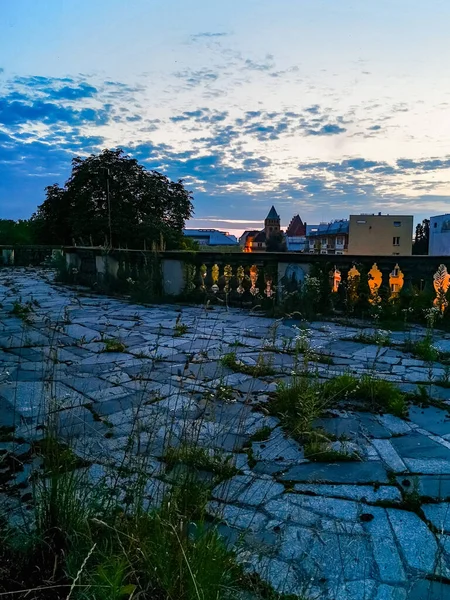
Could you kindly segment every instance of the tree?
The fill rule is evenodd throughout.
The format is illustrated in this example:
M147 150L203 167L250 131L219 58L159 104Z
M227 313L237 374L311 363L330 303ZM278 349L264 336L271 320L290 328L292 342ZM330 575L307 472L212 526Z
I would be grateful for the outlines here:
M169 249L179 247L185 222L193 214L192 195L185 188L182 180L173 182L157 171L149 171L121 150L104 150L101 154L72 160L72 173L62 189L56 184L46 188L46 198L33 217L42 242L87 245L111 245L115 247L144 248L150 249L153 244L162 244Z
M266 252L286 252L286 246L284 234L281 232L273 232L269 237L266 242Z
M33 233L33 229L30 221L24 220L19 220L17 221L5 219L0 219L0 245L34 244Z
M412 249L412 255L424 255L428 254L429 238L429 230L430 220L425 218L422 222L417 224Z

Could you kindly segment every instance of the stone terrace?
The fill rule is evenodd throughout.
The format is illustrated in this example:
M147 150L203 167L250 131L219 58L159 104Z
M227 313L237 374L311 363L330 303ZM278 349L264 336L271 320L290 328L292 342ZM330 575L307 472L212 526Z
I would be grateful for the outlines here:
M433 600L450 598L450 419L444 408L410 406L408 419L348 410L335 411L320 422L324 429L338 437L344 434L351 449L357 449L362 461L322 463L306 460L301 446L282 431L277 420L264 408L279 381L289 379L295 366L293 355L274 351L283 347L296 333L289 321L278 323L243 311L194 307L160 306L146 307L53 285L51 272L35 270L0 270L0 426L13 427L24 443L0 442L0 482L5 481L2 457L15 456L16 468L2 501L18 514L27 493L28 477L37 462L30 455L30 442L43 435L40 427L49 411L56 416L59 435L70 443L77 455L90 462L89 474L94 482L110 477L113 469L127 460L133 438L132 456L150 474L145 494L149 505L156 505L171 483L163 459L167 446L187 442L232 454L240 473L216 487L208 511L221 519L220 529L227 540L237 546L239 559L249 571L256 571L279 591L329 600ZM311 365L320 377L329 378L341 372L370 372L396 383L407 392L415 389L417 383L435 381L449 375L442 364L426 364L394 347L381 348L352 340L362 329L316 322L309 325L310 345L333 358L333 365L318 363ZM219 358L232 350L245 365L254 365L262 354L277 374L256 378L223 367ZM433 384L432 396L450 404L450 389ZM411 494L421 497L421 510L407 510L404 498ZM32 302L30 314L13 315L14 302ZM122 341L125 351L104 352L107 338ZM266 442L255 442L250 438L264 427L271 432ZM444 351L450 348L450 338L441 335L437 342ZM405 333L392 333L392 341L402 343ZM424 335L417 327L411 335Z

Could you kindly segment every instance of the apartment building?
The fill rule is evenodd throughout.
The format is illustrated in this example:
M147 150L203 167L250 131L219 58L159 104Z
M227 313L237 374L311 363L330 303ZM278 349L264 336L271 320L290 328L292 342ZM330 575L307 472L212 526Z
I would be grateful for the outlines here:
M349 231L349 220L337 220L330 223L322 223L317 226L307 226L307 237L309 245L309 253L315 253L337 255L347 254Z
M444 215L434 216L430 218L429 241L429 255L436 256L450 256L450 214L446 214Z
M355 255L384 255L405 256L412 255L413 216L397 215L383 215L380 213L376 214L350 215L349 229L348 254Z

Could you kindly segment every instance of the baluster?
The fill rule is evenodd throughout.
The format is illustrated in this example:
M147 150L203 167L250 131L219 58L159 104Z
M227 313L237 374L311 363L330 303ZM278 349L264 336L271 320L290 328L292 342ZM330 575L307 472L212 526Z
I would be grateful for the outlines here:
M207 274L207 267L204 263L199 267L200 283L200 288L202 291L206 291L206 287L205 282Z
M242 284L245 276L245 271L243 266L238 266L236 274L237 276L238 282L238 286L236 290L238 294L242 295L243 294L245 290Z
M379 293L382 281L382 274L378 267L376 263L374 263L368 274L368 283L370 290L370 295L369 302L372 304L379 304L381 300Z
M348 272L347 279L347 283L348 297L351 303L354 304L358 301L359 296L358 295L358 291L361 274L358 270L354 264Z
M213 284L211 287L211 291L215 294L219 291L218 281L219 277L219 266L215 263L212 267L211 272Z
M229 283L232 277L232 268L229 264L224 267L224 278L225 282L224 291L225 293L229 293L230 291Z
M256 285L258 277L258 269L256 265L252 265L250 268L250 277L251 285L250 290L249 290L252 295L255 296L259 293L259 288L256 287Z
M265 274L265 284L266 286L264 292L268 299L275 295L275 290L272 288L273 278L271 274Z
M449 288L450 284L450 276L445 265L441 264L438 268L436 272L433 276L433 285L436 293L436 297L433 302L436 307L443 313L448 306L448 302L446 298L446 294Z
M337 293L338 291L339 286L341 282L341 272L337 269L336 265L333 270L330 272L331 288L332 293Z

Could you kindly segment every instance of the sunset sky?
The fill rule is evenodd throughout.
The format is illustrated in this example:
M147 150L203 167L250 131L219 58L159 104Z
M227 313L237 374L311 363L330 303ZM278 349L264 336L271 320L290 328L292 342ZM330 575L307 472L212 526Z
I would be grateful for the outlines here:
M310 223L346 217L351 213L378 212L415 215L416 220L450 211L450 2L444 0L228 0L224 2L200 0L18 0L2 1L0 21L0 218L28 218L44 198L44 186L68 179L71 157L99 152L104 148L121 147L150 169L157 169L173 179L183 178L194 195L195 216L189 226L218 228L236 232L258 227L274 203L285 227L295 213Z

